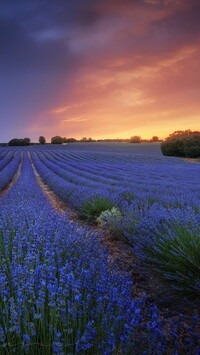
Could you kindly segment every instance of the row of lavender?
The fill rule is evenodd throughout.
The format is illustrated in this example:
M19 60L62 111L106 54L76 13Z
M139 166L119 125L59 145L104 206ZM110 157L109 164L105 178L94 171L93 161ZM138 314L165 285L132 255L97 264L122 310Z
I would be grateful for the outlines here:
M0 192L11 182L17 171L18 170L21 158L21 154L18 150L18 152L12 151L13 152L7 151L3 152L1 152L0 157Z
M8 192L0 200L0 315L0 354L28 354L108 354L156 354L177 353L183 350L191 354L198 354L200 350L198 344L198 336L195 332L195 323L187 329L187 337L179 342L179 332L180 322L168 324L170 330L167 336L165 333L165 323L160 321L158 312L155 306L145 304L145 300L139 299L135 300L131 299L131 282L125 275L121 276L117 269L111 269L107 264L108 251L99 244L97 236L92 234L87 228L82 228L70 223L66 218L54 212L37 184L27 153L24 152L21 175ZM39 168L40 161L35 158L35 162Z
M189 296L199 295L200 289L200 226L200 193L199 180L200 166L196 164L190 164L175 158L162 157L158 154L153 156L144 154L136 155L105 152L50 150L32 152L32 158L37 169L43 179L56 193L64 201L77 210L80 215L89 219L98 221L100 225L108 227L117 236L124 239L133 246L138 254L160 272L166 279L170 280L172 286L177 290Z

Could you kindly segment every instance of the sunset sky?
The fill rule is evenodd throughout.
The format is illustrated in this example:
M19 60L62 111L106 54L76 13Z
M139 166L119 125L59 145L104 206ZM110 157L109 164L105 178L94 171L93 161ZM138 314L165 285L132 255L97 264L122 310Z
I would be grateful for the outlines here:
M38 141L39 135L44 135L48 141L55 135L78 138L85 136L95 138L128 138L134 135L139 135L143 138L151 138L154 134L162 138L175 131L187 129L200 130L200 0L45 0L0 0L0 142L6 142L12 138L30 137L32 141Z

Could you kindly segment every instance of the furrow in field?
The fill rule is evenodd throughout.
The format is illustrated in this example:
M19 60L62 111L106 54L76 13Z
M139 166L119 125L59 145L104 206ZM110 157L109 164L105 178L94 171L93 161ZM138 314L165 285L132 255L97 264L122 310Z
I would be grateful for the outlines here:
M72 217L74 214L73 212L69 210L69 209L63 201L49 188L47 184L45 184L37 170L33 162L30 152L28 152L28 156L35 175L36 179L37 182L45 196L47 197L55 211L61 213L62 215L66 215L67 212L68 214L68 215Z

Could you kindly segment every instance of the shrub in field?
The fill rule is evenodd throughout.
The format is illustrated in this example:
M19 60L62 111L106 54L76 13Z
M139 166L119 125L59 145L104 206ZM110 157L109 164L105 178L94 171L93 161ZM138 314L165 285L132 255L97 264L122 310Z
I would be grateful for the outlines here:
M44 136L40 136L39 139L39 143L43 145L44 144L46 143L46 140Z
M55 136L51 138L51 144L62 144L63 142L63 138L59 136Z
M139 136L132 136L130 139L130 143L141 143L141 137Z
M146 236L142 232L139 237L136 237L140 251L140 252L145 259L146 263L151 264L165 279L169 281L172 287L183 294L189 297L199 296L200 292L200 230L198 217L196 221L189 221L171 219L162 221L153 228L148 228L151 226L146 226Z
M135 193L133 190L128 190L128 189L121 194L121 199L123 199L129 204L131 204L134 199L136 198Z
M9 146L29 146L30 144L30 138L27 137L22 139L20 138L21 139L15 138L11 139L8 143Z
M163 155L168 156L178 156L182 157L186 155L184 154L183 149L183 144L181 140L173 140L169 141L165 141L161 143L161 150L163 154Z
M189 147L187 145L184 149L185 153L185 156L191 158L195 158L200 157L200 144L198 145L193 145Z
M119 233L121 237L124 241L132 246L135 246L137 242L136 243L135 237L133 238L132 236L134 235L135 236L136 231L139 224L139 220L134 212L134 211L132 212L130 214L130 212L123 215L123 218L121 223L119 223L119 228L118 226Z
M163 154L163 155L172 156L188 157L193 158L200 157L200 132L197 131L193 132L191 130L188 130L184 131L177 131L170 135L165 141L161 143L161 150Z
M119 231L119 224L122 222L123 218L121 213L119 209L115 207L114 207L110 209L102 212L101 213L97 219L96 219L99 225L103 227L108 227L111 232L116 233Z
M114 207L114 205L112 201L107 197L99 195L95 195L84 202L81 209L82 215L86 217L86 218L93 219L99 216L102 212L110 209Z
M113 208L102 212L99 217L98 216L96 220L101 227L105 227L109 229L109 231L113 233L115 237L119 237L125 241L132 245L134 244L134 241L132 237L130 241L130 235L134 234L139 223L139 218L138 211L133 210L133 211L124 210L126 211L121 212L118 208L114 207Z

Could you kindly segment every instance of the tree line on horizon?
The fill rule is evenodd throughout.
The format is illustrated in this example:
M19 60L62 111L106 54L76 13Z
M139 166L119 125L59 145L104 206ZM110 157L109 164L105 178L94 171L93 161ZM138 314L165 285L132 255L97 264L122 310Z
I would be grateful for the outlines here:
M51 144L64 144L78 142L127 142L131 143L152 142L160 142L160 141L158 136L154 136L150 139L142 139L141 136L133 136L129 138L125 139L121 138L108 139L110 138L104 139L94 139L90 137L89 138L85 137L83 137L79 140L74 138L70 138L62 137L57 135L51 138ZM27 138L14 138L10 140L7 144L10 146L27 146L36 144L40 144L42 145L46 143L46 139L44 136L40 136L38 140L39 143L31 143L31 142L30 138L26 137Z
M200 131L193 131L189 129L184 131L179 130L174 132L167 137L164 141L160 140L158 136L154 136L149 140L140 138L142 136L133 136L128 139L100 139L96 140L91 138L83 137L79 140L72 138L68 138L59 136L55 136L51 138L51 144L64 144L78 142L125 142L129 143L156 142L161 142L161 151L163 155L170 156L181 157L196 158L200 157ZM11 146L27 146L37 144L45 145L46 141L45 136L40 136L38 140L40 143L31 143L30 138L14 138L9 141L6 145Z

